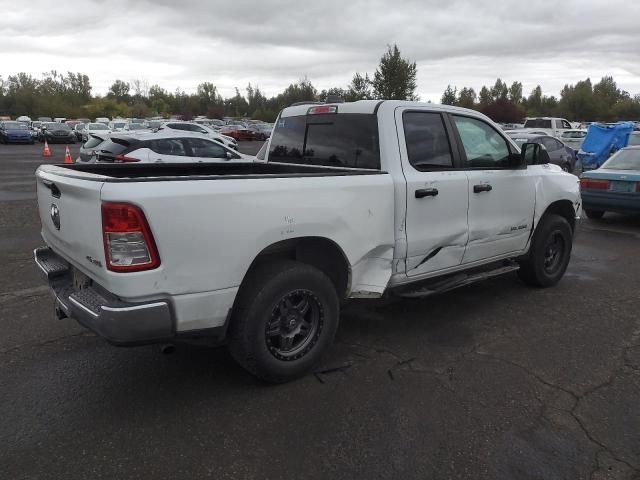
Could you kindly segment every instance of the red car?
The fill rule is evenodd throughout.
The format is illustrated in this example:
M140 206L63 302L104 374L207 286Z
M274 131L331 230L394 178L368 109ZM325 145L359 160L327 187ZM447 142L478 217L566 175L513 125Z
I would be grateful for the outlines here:
M247 141L251 141L256 139L256 134L250 130L244 127L237 125L227 125L220 130L221 134L229 136L233 138L237 141L241 141L243 140Z

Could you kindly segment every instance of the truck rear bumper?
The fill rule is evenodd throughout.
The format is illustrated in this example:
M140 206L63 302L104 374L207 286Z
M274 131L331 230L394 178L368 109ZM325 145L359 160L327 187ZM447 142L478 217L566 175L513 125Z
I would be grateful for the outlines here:
M80 288L74 284L73 269L67 262L48 247L42 247L34 250L34 258L36 263L46 276L56 298L56 309L58 316L72 318L109 342L118 345L135 345L159 342L172 339L175 335L175 324L169 303L165 301L155 301L147 303L132 303L124 302L100 287L94 284Z

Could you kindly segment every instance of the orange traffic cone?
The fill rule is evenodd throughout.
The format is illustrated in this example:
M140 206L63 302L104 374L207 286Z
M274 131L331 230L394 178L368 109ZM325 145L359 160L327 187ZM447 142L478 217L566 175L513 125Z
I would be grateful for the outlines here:
M48 143L45 138L45 142L42 154L43 157L51 157L52 155L51 151L48 145Z
M64 161L65 164L70 164L74 163L71 156L68 145L66 147Z

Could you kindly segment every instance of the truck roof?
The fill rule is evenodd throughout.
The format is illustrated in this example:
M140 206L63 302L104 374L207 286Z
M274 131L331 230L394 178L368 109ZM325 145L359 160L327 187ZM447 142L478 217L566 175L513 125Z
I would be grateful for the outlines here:
M281 113L281 117L288 117L293 116L306 115L310 108L321 105L326 106L336 106L339 113L372 114L376 113L383 103L385 108L406 107L425 107L433 110L460 113L471 113L475 116L482 116L479 112L460 107L423 102L398 100L360 100L355 102L333 103L323 103L311 102L304 104L297 104L283 109Z

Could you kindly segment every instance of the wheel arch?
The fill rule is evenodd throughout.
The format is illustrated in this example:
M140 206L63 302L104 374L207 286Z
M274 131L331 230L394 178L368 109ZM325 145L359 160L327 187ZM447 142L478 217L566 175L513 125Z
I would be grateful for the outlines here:
M339 298L345 298L350 290L351 278L351 266L344 252L336 242L325 237L310 236L293 238L276 242L264 248L253 260L243 278L240 288L244 285L252 272L263 263L280 259L286 259L298 261L313 266L327 275L334 285Z
M570 226L571 226L572 232L575 232L576 222L576 213L573 204L570 200L564 199L553 202L549 205L547 207L541 216L538 225L541 221L546 215L554 214L558 215L566 219Z

